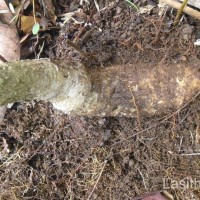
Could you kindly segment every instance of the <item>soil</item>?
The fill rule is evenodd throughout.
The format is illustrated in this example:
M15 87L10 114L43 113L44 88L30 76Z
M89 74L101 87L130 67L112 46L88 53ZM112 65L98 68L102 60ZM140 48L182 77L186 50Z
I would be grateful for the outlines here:
M71 116L65 115L53 109L52 105L44 102L16 103L7 111L5 122L0 128L0 199L29 199L33 200L54 199L99 199L128 200L148 193L165 190L176 199L200 200L200 98L198 94L180 110L173 110L166 116L159 116L152 118L143 117L139 122L137 118L127 118L123 117L117 118L108 117L100 118L90 118L82 116ZM82 10L74 15L75 19L84 24L79 24L71 20L64 24L59 17L58 22L63 25L60 29L53 29L48 32L48 40L44 32L40 36L44 38L45 44L41 56L53 59L64 59L77 60L85 63L89 67L94 67L98 68L137 62L156 63L188 62L199 58L200 54L199 48L194 46L194 41L200 37L200 22L188 16L184 17L177 27L172 24L177 11L169 8L163 16L159 16L159 10L156 1L136 1L137 6L141 8L151 4L155 6L149 13L139 14L126 1L111 1L107 0L99 2L99 7L104 10L98 12L93 0L89 7L84 3L82 7L79 0L68 1L58 0L55 5L57 15ZM67 39L74 42L84 53L79 52L67 42ZM31 55L25 55L24 47L22 56L30 58L39 53L39 48Z

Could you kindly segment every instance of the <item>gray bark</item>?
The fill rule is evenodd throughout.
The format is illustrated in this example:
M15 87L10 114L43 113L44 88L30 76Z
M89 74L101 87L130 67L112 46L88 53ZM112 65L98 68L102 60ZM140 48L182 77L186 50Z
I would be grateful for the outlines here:
M64 109L65 112L69 112L73 110L82 104L88 91L90 87L90 83L88 80L87 72L85 68L80 64L66 63L64 68L60 62L59 65L60 69L59 70L56 64L51 62L47 59L42 59L38 60L27 60L10 62L4 63L0 65L0 105L17 101L27 101L35 99L40 100L51 101L55 106L62 110Z

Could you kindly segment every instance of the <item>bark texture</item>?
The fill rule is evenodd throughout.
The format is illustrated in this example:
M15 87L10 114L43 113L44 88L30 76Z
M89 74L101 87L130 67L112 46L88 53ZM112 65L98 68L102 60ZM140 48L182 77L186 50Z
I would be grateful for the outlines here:
M34 99L44 100L52 102L54 107L66 113L73 115L100 116L121 116L134 117L142 114L150 116L166 113L173 109L178 109L193 97L196 93L200 91L199 61L192 64L178 64L164 65L140 64L120 66L115 66L99 69L91 69L89 72L82 64L57 61L52 62L47 59L42 59L38 60L28 60L1 64L0 69L0 105L17 101L28 101Z
M11 62L1 64L0 69L0 105L17 101L28 101L33 99L50 101L57 107L63 110L62 106L65 106L65 113L76 108L83 103L85 96L84 96L87 92L87 88L90 88L90 82L87 83L84 77L89 78L84 74L87 73L84 67L79 64L75 64L65 63L65 67L59 70L56 64L51 62L47 59L42 59L38 60L28 60ZM62 65L60 62L60 68Z

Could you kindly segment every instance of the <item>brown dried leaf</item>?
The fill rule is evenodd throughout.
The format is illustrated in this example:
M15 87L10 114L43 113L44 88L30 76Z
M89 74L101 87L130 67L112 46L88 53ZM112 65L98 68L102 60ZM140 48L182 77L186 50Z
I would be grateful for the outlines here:
M34 17L32 16L26 16L22 15L21 18L21 29L25 34L31 32L33 27L35 23L35 20L39 23L40 22L40 18L35 18L35 19L34 21Z
M15 25L11 24L10 23L13 17L11 13L9 12L5 14L0 14L0 63L8 61L19 60L20 58L20 47L19 40L17 32ZM1 108L0 106L0 123L2 123L6 110L6 106L2 106ZM4 0L0 0L0 10L9 10Z
M16 28L13 24L9 24L12 19L12 14L10 13L6 13L8 14L0 14L0 60L4 62L6 61L19 60L20 58L20 47L19 40ZM7 9L9 10L4 0L0 0L0 9Z

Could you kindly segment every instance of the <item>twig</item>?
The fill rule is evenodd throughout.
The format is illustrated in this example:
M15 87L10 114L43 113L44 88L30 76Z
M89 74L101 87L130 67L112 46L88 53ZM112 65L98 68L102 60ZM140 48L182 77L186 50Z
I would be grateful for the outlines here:
M33 0L33 14L35 25L37 23L35 13L35 0Z
M196 133L195 140L196 144L199 144L200 137L199 130L199 124L198 124L196 129Z
M196 153L190 153L186 154L188 153L181 154L179 155L186 156L199 156L200 154L200 152Z
M142 178L145 189L147 190L147 188L146 184L145 179L141 171L137 168L137 169L139 172Z
M136 103L135 97L131 88L131 86L129 82L129 87L128 85L131 94L132 96L132 101L136 110L137 116L137 120L140 130L142 130L141 122L140 118L140 114L139 109Z
M43 50L44 46L44 41L37 56L37 59L40 59L40 56Z
M180 144L179 149L178 151L180 152L181 150L181 148L183 140L183 135L180 139L180 143L179 146Z
M185 13L195 18L200 20L200 13L199 11L194 9L194 8L187 6L186 6L183 11ZM167 4L172 7L176 9L180 9L180 8L182 4L179 2L175 0L159 0L162 2Z
M181 15L183 11L183 10L187 4L188 2L188 0L184 0L180 8L179 9L177 14L175 18L175 23L173 24L177 25Z
M92 190L87 198L87 200L89 200L91 197L97 186L97 184L98 184L103 172L105 167L107 163L107 159L105 162L104 160L104 163L100 173L96 182Z

